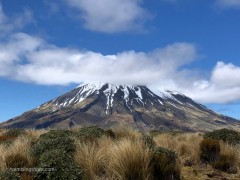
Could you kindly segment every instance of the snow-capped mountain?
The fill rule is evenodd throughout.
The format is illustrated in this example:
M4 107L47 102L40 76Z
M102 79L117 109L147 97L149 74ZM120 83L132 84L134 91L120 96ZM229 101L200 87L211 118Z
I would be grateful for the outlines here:
M34 109L8 121L0 125L3 127L25 127L38 128L55 127L64 128L71 127L75 125L98 125L102 127L107 128L121 124L122 125L126 125L143 130L154 129L161 129L165 130L170 129L174 130L197 131L205 131L224 127L233 128L237 128L240 126L240 122L228 117L217 114L202 105L195 102L191 99L180 93L173 91L154 91L155 93L145 86L121 85L116 85L109 83L97 82L99 83L83 83L71 91L63 95L45 103Z

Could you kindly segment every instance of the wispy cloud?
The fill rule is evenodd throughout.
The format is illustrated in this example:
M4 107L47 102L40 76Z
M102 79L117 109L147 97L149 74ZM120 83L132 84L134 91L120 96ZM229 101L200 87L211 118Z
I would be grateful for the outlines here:
M216 0L216 5L222 8L240 8L240 1L238 0Z
M123 32L137 30L143 30L144 25L149 16L149 12L142 7L142 0L103 0L99 1L93 0L64 0L68 6L76 10L77 10L78 16L85 28L89 29L89 30L107 33Z
M56 14L60 12L60 7L59 2L53 1L45 0L43 1L46 6L48 9L48 11L49 15Z
M10 32L19 30L27 24L34 21L33 16L31 11L27 9L25 9L23 13L16 15L13 17L7 17L4 12L0 1L0 37Z

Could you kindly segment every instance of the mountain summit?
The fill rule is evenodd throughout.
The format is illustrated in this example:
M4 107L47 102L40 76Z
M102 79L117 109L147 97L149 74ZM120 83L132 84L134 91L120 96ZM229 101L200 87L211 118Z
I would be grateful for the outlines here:
M100 127L107 128L119 125L125 125L144 130L154 129L169 130L198 131L206 131L221 128L231 128L235 129L240 127L240 122L232 118L218 114L208 109L204 106L195 102L188 97L178 92L166 90L167 91L154 91L155 93L145 86L117 85L99 82L100 83L83 83L71 91L61 96L47 102L34 109L23 114L22 115L4 122L0 126L10 128L45 128L49 127L66 128L78 125L99 125Z

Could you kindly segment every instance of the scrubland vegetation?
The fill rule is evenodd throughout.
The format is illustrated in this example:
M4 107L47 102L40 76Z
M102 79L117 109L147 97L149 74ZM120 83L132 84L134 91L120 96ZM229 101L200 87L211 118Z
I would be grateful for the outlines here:
M26 180L37 179L55 179L114 180L175 180L184 179L188 180L197 179L240 179L240 136L239 132L224 129L207 133L192 133L170 132L151 131L146 133L142 133L135 130L123 127L105 130L91 125L91 127L75 128L68 130L62 130L46 129L42 130L4 129L0 129L0 179L22 179Z

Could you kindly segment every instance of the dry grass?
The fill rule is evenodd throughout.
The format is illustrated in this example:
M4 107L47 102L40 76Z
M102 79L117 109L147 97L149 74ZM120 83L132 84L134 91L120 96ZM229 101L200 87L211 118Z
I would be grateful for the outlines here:
M5 129L0 129L0 136L4 134L7 130Z
M227 143L225 143L221 141L220 144L221 151L220 152L220 156L228 157L227 158L227 159L233 167L233 169L232 170L240 174L240 148L239 150L240 146L239 145L233 146L235 145L231 145Z
M123 139L125 138L130 139L134 141L135 140L139 140L141 138L141 134L140 132L129 127L120 126L113 129L113 130L115 133L115 138L118 140Z
M154 140L158 146L167 148L173 150L178 154L180 162L183 163L187 161L191 161L193 163L198 163L200 162L199 155L199 145L203 138L197 133L184 133L186 134L181 134L173 136L174 135L168 134L161 134L154 137Z
M199 146L203 138L202 136L197 133L186 133L180 134L174 136L170 134L160 134L154 137L154 140L158 146L164 147L175 151L178 155L178 160L181 165L183 179L188 179L210 179L212 176L212 179L230 178L231 179L240 179L240 145L233 145L222 142L220 142L220 150L221 148L220 154L228 157L236 169L237 173L235 174L230 174L213 169L210 165L206 166L201 163L200 158Z
M151 154L150 151L140 140L134 141L131 139L123 138L115 142L110 139L106 137L104 137L100 139L99 138L98 143L86 143L76 142L77 148L75 158L76 161L81 167L84 171L84 179L88 180L95 179L116 179L120 180L131 179L150 179L151 174L150 167Z
M70 137L74 140L76 147L76 152L74 158L83 171L83 179L88 180L115 180L140 179L153 180L153 170L151 165L153 157L153 152L143 141L142 134L135 130L124 127L119 127L114 129L113 129L115 136L113 139L103 136L92 142L84 142L76 137ZM211 179L210 176L214 176L216 180L225 177L230 177L233 179L240 179L240 146L220 142L220 154L229 157L237 170L237 174L229 174L213 169L210 165L206 166L201 163L200 158L199 145L203 139L202 136L197 133L186 133L174 135L166 133L157 135L153 138L157 146L163 147L175 151L178 157L177 161L182 173L183 179L190 179L198 177L201 179ZM7 169L6 158L18 154L27 159L28 167L33 167L33 157L31 157L29 151L31 147L31 142L37 141L40 135L47 132L49 130L38 130L28 129L25 134L14 139L11 144L0 143L0 171L3 171ZM0 136L7 130L0 129ZM70 130L76 131L80 128L78 127Z
M78 125L76 125L68 129L74 132L80 131L78 130L84 126Z
M150 151L144 146L142 142L138 141L133 141L130 139L124 139L112 145L108 152L110 159L109 166L108 171L109 169L109 174L113 177L120 180L131 179L141 179L146 180L151 178L150 164L151 158L152 157Z
M26 131L26 135L31 138L36 139L38 139L40 136L41 135L48 132L50 130L44 129L37 130L31 129L27 129Z
M106 175L106 171L108 163L108 154L107 154L109 146L111 146L112 142L111 140L105 137L101 139L100 139L98 143L82 143L80 142L75 139L76 146L76 150L75 159L76 161L84 171L84 179L90 179L88 180L97 179L105 179Z
M29 151L31 146L31 142L29 138L22 136L20 136L9 145L4 144L0 144L0 170L4 171L5 170L7 169L6 162L6 157L11 156L9 155L19 154L24 157L28 160L29 164L31 164L32 160L31 155L30 157Z
M220 144L221 151L220 152L221 155L227 155L231 157L233 157L234 162L237 166L238 163L240 163L240 146L238 145L234 146L230 144L226 143L225 143L221 141Z

